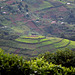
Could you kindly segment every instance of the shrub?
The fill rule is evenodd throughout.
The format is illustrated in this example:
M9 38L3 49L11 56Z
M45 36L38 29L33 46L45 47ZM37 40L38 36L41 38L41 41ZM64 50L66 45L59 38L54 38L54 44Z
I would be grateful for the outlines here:
M54 53L47 52L44 54L38 56L40 57L44 56L44 59L50 63L51 62L57 65L61 64L63 66L68 67L72 67L70 66L75 67L75 51L69 50L70 49L66 49L64 50L58 50Z
M26 62L22 59L23 58L16 55L10 54L12 55L8 54L4 54L2 50L0 50L0 69L1 75L14 75L12 74L20 75L24 75L28 73L27 71L29 70L29 66L28 66L27 62Z
M70 68L62 67L61 65L57 65L53 64L51 62L49 63L45 61L47 60L44 60L44 57L40 58L37 58L33 60L27 61L23 59L23 58L16 55L10 54L12 55L8 54L4 54L2 50L0 48L0 74L3 75L15 75L13 74L20 75L75 75L75 68L71 67Z

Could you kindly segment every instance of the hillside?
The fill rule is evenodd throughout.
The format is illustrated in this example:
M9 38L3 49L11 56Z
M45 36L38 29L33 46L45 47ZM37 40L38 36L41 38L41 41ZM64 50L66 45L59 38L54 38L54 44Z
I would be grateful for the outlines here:
M58 49L63 50L61 49L65 50L63 49L68 48L72 50L75 49L75 41L73 41L61 38L53 37L38 36L22 36L14 40L12 40L0 39L0 49L1 47L4 51L5 49L6 54L7 53L13 54L11 53L17 54L21 56L30 57L35 57L42 53L44 53L48 51L50 52L54 52Z
M74 36L75 35L74 31L75 33L75 26L74 28L75 20L74 22L75 17L74 4L74 0L71 1L71 2L68 0L67 1L63 0L64 1L60 0L62 1L58 0L45 0L47 1L41 0L31 0L33 1L28 0L24 0L20 1L16 0L10 1L12 0L8 1L10 0L6 0L4 1L0 1L0 29L5 28L3 29L7 29L7 28L15 34L24 35L28 35L33 33L30 32L34 32L34 34L35 34L39 33L37 34L48 35L52 35L52 36L54 35L60 37L62 36L62 34L69 36L71 38L70 36ZM69 3L71 4L68 4Z
M21 56L33 57L36 56L41 53L45 53L47 51L53 52L57 50L58 49L63 49L68 48L72 50L75 50L75 0L42 0L0 0L0 48L2 48L7 53L12 53L17 54Z

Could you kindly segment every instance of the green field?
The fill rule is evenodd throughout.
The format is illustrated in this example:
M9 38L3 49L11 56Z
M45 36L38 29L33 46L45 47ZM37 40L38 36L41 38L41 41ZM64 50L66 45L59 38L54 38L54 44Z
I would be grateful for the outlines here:
M43 4L40 5L40 9L38 10L44 9L49 7L53 7L53 5L46 1L43 1Z

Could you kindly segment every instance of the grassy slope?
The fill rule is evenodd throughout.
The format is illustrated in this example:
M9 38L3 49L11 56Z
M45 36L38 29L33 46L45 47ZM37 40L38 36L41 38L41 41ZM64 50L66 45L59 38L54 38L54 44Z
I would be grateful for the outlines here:
M40 6L36 8L29 5L31 8L32 13L34 11L41 10L49 7L53 7L53 5L46 1L43 1L43 3L39 5Z

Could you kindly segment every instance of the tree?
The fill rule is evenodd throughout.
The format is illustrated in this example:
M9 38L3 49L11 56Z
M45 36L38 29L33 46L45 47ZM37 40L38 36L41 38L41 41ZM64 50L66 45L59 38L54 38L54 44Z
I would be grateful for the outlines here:
M28 5L25 5L25 8L28 8Z
M64 32L63 34L62 32L60 37L62 38L65 38Z

